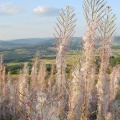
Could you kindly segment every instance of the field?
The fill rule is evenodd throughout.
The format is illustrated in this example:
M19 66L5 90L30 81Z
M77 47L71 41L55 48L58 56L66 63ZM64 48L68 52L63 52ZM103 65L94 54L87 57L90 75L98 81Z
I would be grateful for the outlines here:
M0 54L3 55L4 55L4 62L6 66L7 70L7 71L11 71L12 74L18 74L20 69L23 67L23 63L28 62L29 62L31 65L35 54L39 49L41 55L40 58L43 63L48 64L55 64L55 57L56 51L54 41L53 39L46 40L48 41L40 42L37 38L36 45L34 41L29 42L29 40L23 40L22 44L20 43L15 42L14 46L8 45L4 43L4 48L2 47L0 47ZM70 49L67 55L67 64L71 65L73 62L75 56L77 56L74 54L79 54L78 50L80 50L80 45L79 40L80 42L81 38L74 38L72 43L71 44ZM112 58L110 63L114 66L116 63L120 64L120 43L117 39L112 45L113 54L114 58L113 59ZM23 47L23 43L25 42L26 46L24 45ZM11 42L13 42L12 40Z

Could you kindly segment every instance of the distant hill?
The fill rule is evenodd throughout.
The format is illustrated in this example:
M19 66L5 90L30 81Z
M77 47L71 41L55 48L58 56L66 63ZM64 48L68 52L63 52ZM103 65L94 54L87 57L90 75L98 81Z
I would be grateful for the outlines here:
M43 56L54 55L56 54L55 43L54 39L52 38L32 38L28 39L22 39L7 41L0 41L0 54L4 55L5 63L11 62L15 61L13 62L20 62L27 61L33 58L34 54L39 50L41 55ZM77 37L75 37L72 42L70 48L72 50L79 49L79 43L81 38Z
M3 50L1 51L9 50L17 48L32 48L36 46L38 47L39 46L45 45L43 46L49 45L47 46L55 45L55 42L53 38L29 38L27 39L21 39L6 41L0 41L0 51ZM74 37L70 47L70 49L78 49L80 41L82 38L80 37ZM120 36L118 36L116 37L115 38L113 42L120 42Z
M15 61L20 62L27 61L29 58L29 60L33 58L34 54L39 50L41 55L46 56L52 55L54 56L56 54L55 43L53 38L32 38L28 39L20 39L8 41L0 41L0 54L3 54L5 59L6 64L7 62L11 62ZM75 50L80 49L80 43L79 45L81 38L79 37L74 37L73 41L72 41L69 49L71 50ZM119 44L115 44L115 45L111 47L114 49L118 49L120 48ZM116 43L120 42L120 37L115 37L114 43L115 41Z
M21 47L34 45L41 44L49 43L50 44L54 44L54 39L52 38L30 38L26 39L19 39L7 41L4 41L0 40L0 48L6 48L17 47ZM81 39L81 37L74 37L73 40L72 44L74 42L75 42L79 43ZM120 36L116 36L113 42L120 42Z
M53 38L30 38L28 39L21 39L6 41L0 41L0 51L1 49L8 50L14 48L16 48L21 47L19 48L24 47L30 47L38 45L49 44L50 45L55 44L55 42ZM74 38L72 43L74 44L77 43L78 44L81 38L77 37Z
M120 36L116 36L113 42L120 42Z
M54 42L52 38L30 38L28 39L21 39L6 41L0 41L0 48L9 48L7 47L11 48L16 47L21 47L34 45L46 43L50 43Z
M29 39L20 39L8 41L0 41L0 55L3 55L4 57L4 61L10 68L11 69L15 70L17 66L18 67L20 63L27 62L31 62L34 57L35 53L39 50L41 55L41 59L46 60L51 60L55 59L56 51L55 42L53 38L31 38ZM72 41L69 50L70 48L71 53L73 53L72 50L79 50L81 46L80 47L80 42L82 38L78 37L74 37L73 41ZM119 37L115 37L114 43L112 45L112 49L115 50L115 54L118 56L119 56L120 44L120 37L118 36Z
M2 49L4 48L9 49L7 48L21 47L25 47L26 46L27 47L28 46L42 44L54 44L55 43L53 38L30 38L28 39L21 39L6 41L0 41L0 50L2 47ZM80 38L79 37L75 37L73 41L75 42L79 42L80 40Z

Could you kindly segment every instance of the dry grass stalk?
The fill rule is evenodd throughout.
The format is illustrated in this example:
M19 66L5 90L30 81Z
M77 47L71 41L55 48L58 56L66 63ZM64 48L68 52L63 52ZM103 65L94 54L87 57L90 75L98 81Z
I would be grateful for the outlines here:
M5 97L5 66L3 62L3 55L1 55L0 58L0 95L1 97Z
M74 85L72 90L74 98L76 99L72 100L76 102L71 103L73 107L72 108L71 112L72 115L75 120L76 116L79 117L76 119L88 119L88 117L91 112L95 112L96 106L94 109L92 105L91 107L91 102L96 102L95 97L94 98L92 97L96 95L94 94L93 96L93 94L95 90L95 81L96 77L95 72L95 62L96 48L95 50L96 41L95 37L96 35L96 31L99 25L101 19L103 15L103 11L105 11L105 2L101 0L84 0L84 5L83 5L85 20L86 18L88 28L86 33L84 38L83 36L83 40L84 44L83 43L82 57L81 61L78 65L77 70L76 67L73 73L73 79ZM80 85L76 85L76 83L78 84ZM80 100L81 102L78 101ZM74 114L72 114L73 113L74 111ZM80 108L81 106L81 110Z
M29 76L28 71L28 64L26 63L25 62L24 67L21 74L20 75L19 81L20 79L19 83L20 81L19 86L19 94L18 92L19 96L19 104L22 108L23 106L23 104L24 102L25 104L28 99L27 96L29 95L29 91L28 78L28 74ZM26 107L27 107L27 106L26 105ZM28 109L28 111L29 111L29 110ZM22 103L22 102L23 102L23 103Z
M116 101L116 97L118 92L120 79L120 65L117 65L117 66L113 68L111 73L110 76L110 88L109 95L110 99L109 97L110 101L109 106L108 116L109 114L110 118L109 120L114 120L116 117L117 115L117 119L115 120L118 120L120 118L119 113L120 109L119 111L119 104L118 103L120 102ZM116 109L117 111L115 114Z
M57 50L56 62L57 72L56 84L58 91L59 95L63 97L62 98L59 102L58 105L59 103L59 113L58 113L60 117L60 119L64 119L63 118L64 115L61 115L65 113L65 88L63 87L66 87L66 79L65 75L66 73L65 68L66 70L66 53L70 43L74 34L75 23L76 21L74 18L75 14L74 13L74 9L72 7L68 6L67 5L66 10L61 10L61 12L59 14L59 18L57 19L58 21L56 24L57 27L55 29L56 32L55 39Z
M112 100L112 101L116 99L117 93L119 87L120 77L120 73L119 75L120 71L120 65L118 65L112 69L112 72L110 76L110 100Z
M55 82L54 81L54 71L55 65L52 64L51 70L50 77L48 81L48 88L50 91L51 92Z
M39 68L40 60L40 52L38 50L35 55L35 58L34 58L31 72L31 88L37 87L36 86L36 82L38 82L37 79L38 72Z
M43 91L43 93L46 89L46 85L47 83L45 79L46 75L46 65L44 63L40 63L39 66L41 67L39 67L37 79L39 80L37 80L38 82L37 83L40 90L41 91Z
M100 41L101 41L101 45L99 49L100 49L100 61L101 59L100 66L98 80L97 86L98 96L98 114L97 118L98 120L102 120L106 118L104 117L107 116L108 110L108 106L110 101L109 96L109 83L108 79L109 80L107 71L108 69L109 64L109 60L112 55L110 45L112 40L114 36L115 28L115 22L114 24L115 19L115 15L111 13L111 9L109 6L105 12L105 15L102 20L101 18L101 23L99 29L98 28L99 35L98 33L99 37ZM105 108L103 107L106 106Z
M57 18L58 22L56 24L57 27L55 29L56 32L55 39L57 51L56 61L57 73L57 79L56 83L58 87L58 88L62 90L64 87L66 79L65 78L66 61L65 59L66 57L66 53L71 41L74 34L74 29L76 20L74 20L74 15L75 17L74 10L72 7L68 6L67 5L66 10L61 10L61 12L59 14L59 18Z

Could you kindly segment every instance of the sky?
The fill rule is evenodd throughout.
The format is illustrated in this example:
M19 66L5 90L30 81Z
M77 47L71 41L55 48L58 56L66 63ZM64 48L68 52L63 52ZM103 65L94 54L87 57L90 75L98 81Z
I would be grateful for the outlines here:
M40 38L53 37L54 30L56 19L57 16L58 18L58 12L63 8L64 8L69 5L73 7L75 10L77 21L75 30L76 32L74 36L78 37L82 37L84 35L86 28L86 23L83 15L83 11L82 7L83 3L82 4L83 0L0 0L0 40L9 40L27 38ZM120 35L120 0L108 0L107 5L111 6L113 10L113 11L116 15L117 19L116 22L116 26L117 30L116 31L116 35Z

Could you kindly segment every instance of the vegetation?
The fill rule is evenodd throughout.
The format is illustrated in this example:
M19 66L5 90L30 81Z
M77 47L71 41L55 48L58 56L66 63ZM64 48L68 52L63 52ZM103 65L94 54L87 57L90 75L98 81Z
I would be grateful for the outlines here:
M115 30L115 16L112 12L112 9L108 6L106 6L106 0L83 0L83 7L85 19L87 23L87 29L85 35L82 39L82 43L81 47L75 53L73 50L79 47L77 42L73 42L70 48L70 43L73 39L75 24L76 23L74 9L68 5L65 10L62 10L59 14L56 25L55 30L55 44L47 43L39 45L33 45L31 42L31 47L27 46L19 47L18 46L5 49L5 47L1 49L1 53L5 56L5 61L7 64L5 65L3 61L3 57L1 54L0 61L0 119L3 120L120 120L120 113L119 109L120 103L120 67L119 44L114 43L111 50L111 43L114 38ZM33 55L37 49L39 49L34 56ZM56 49L54 48L56 44Z
M1 48L2 53L1 51L0 54L3 54L4 56L4 60L6 67L7 71L11 71L11 74L18 74L18 73L22 67L24 63L24 62L28 62L32 63L32 60L34 55L37 50L39 50L41 54L41 61L42 61L46 64L54 64L55 62L55 54L56 52L55 45L52 45L52 43L46 43L48 47L44 46L44 44L39 43L41 44L37 45L38 47L39 45L39 48L35 47L37 46L35 45L33 48L30 44L29 49L26 47L20 47L22 48L17 47L13 49L13 46L10 51L2 49ZM67 55L67 64L71 65L74 62L72 62L75 56L74 53L79 54L80 47L79 42L80 38L77 39L79 40L72 42L70 47L69 52ZM120 54L119 46L120 46L119 42L116 42L116 41L112 43L112 47L113 55L114 57L110 60L110 64L111 66L115 66L115 65L120 63L119 60L120 62L119 52ZM41 46L43 46L43 50L42 48L40 49L40 45ZM51 51L49 50L50 48L51 50ZM45 56L44 54L45 52ZM8 47L9 49L9 46Z

